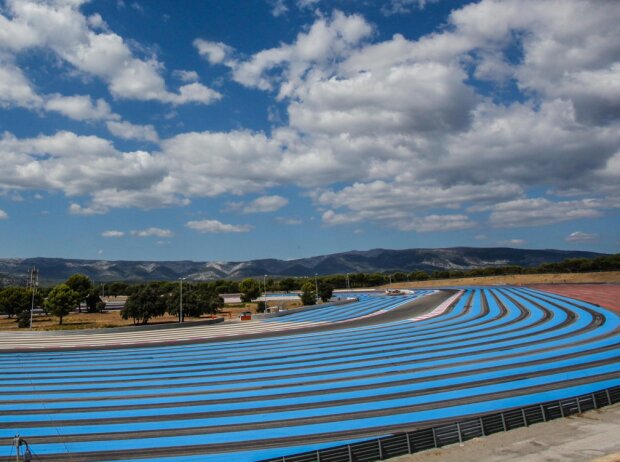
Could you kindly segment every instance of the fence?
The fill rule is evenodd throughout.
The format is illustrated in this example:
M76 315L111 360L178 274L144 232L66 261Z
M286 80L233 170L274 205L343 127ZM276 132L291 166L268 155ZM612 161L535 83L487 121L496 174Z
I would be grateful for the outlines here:
M372 462L462 442L471 439L572 415L599 408L620 402L620 385L604 390L571 398L524 407L438 425L434 427L402 433L376 439L314 451L264 460L260 462Z

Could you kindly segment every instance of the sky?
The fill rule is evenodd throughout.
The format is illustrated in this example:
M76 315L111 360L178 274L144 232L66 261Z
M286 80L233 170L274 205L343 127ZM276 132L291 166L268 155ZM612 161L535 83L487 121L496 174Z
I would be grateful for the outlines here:
M197 2L166 0L0 0L0 258L49 257L121 260L215 260L240 261L261 258L291 259L357 249L472 246L589 250L612 253L620 251L620 1L483 0L479 2L428 0L204 0Z

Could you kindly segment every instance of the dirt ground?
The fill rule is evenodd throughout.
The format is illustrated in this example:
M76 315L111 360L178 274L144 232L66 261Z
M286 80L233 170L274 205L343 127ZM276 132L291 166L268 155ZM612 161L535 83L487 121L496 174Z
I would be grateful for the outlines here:
M394 462L554 462L620 462L620 403L600 410L590 411L580 415L559 419L509 431L467 441L462 445L455 444L438 449L425 451L415 454L389 459Z
M546 274L518 275L496 276L451 279L393 283L390 287L399 288L434 287L457 286L480 285L520 285L543 284L576 283L620 283L620 271L614 271L612 272L574 273Z

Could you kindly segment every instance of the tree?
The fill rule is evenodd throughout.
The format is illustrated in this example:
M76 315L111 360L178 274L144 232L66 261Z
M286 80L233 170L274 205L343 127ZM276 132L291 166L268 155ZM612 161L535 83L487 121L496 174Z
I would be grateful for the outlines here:
M74 291L78 293L79 299L77 306L79 311L81 312L81 303L86 300L86 299L93 290L92 282L89 277L83 274L75 274L68 278L65 284Z
M321 281L318 285L318 294L320 298L323 302L327 302L332 296L334 288L334 286L325 282Z
M205 313L214 314L224 306L224 300L216 291L216 287L206 283L190 284L184 284L183 291L183 316L199 317ZM177 286L169 295L167 300L168 312L171 315L179 315L180 301L180 287Z
M100 312L104 310L106 306L106 304L96 292L92 292L86 297L85 301L87 306L88 312L93 313Z
M21 287L9 287L0 291L0 310L6 313L9 318L26 310L30 311L32 300L32 294L31 290ZM35 303L40 302L40 299L35 298Z
M285 278L279 281L279 288L287 293L298 288L298 284L296 282L293 278Z
M66 284L60 284L51 290L45 302L45 306L47 311L55 316L59 317L59 325L62 325L63 317L71 312L80 302L80 294L72 289Z
M246 278L239 284L239 288L241 293L240 297L242 302L248 303L255 299L259 297L261 293L259 285L257 281L250 278Z
M121 312L121 316L125 319L133 318L134 324L147 324L150 319L154 317L161 316L166 312L166 297L161 292L157 286L153 284L149 284L135 289L133 293L128 298Z
M312 305L316 304L316 297L315 284L312 282L308 281L302 285L302 291L301 300L303 305Z

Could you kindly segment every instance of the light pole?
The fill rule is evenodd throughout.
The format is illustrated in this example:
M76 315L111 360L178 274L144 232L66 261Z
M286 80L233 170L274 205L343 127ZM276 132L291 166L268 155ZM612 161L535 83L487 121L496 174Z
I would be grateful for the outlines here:
M392 283L391 274L388 275L389 279L389 285L391 286Z
M266 313L267 304L266 293L266 279L267 275L264 275L263 284L264 293L263 302L264 300L264 305L263 307Z
M316 300L320 299L319 298L318 291L318 273L315 273L315 288Z
M349 277L349 273L347 273L346 276L346 282L347 290L350 290L350 284Z
M180 282L180 303L179 318L179 322L182 323L184 319L183 316L183 281L188 278L179 278Z
M32 269L31 274L31 285L32 295L31 302L30 319L30 323L29 328L32 329L33 319L34 303L36 290L38 286L38 271L36 267Z

